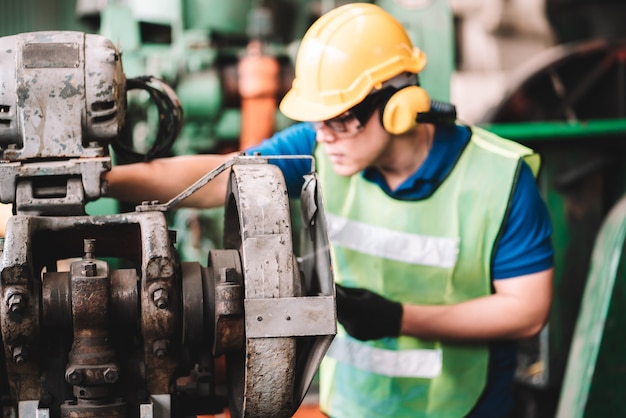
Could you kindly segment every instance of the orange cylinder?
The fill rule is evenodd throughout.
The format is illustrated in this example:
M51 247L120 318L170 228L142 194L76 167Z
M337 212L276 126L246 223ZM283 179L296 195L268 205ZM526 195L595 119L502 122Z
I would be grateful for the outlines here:
M280 64L275 57L263 54L260 41L253 41L248 46L246 55L241 58L238 64L238 86L241 99L241 117L240 150L256 145L274 133L274 120L277 107L277 98L280 82Z

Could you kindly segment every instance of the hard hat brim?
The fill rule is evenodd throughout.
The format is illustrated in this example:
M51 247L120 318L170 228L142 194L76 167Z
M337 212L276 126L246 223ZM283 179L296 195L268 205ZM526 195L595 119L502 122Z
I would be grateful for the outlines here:
M307 122L317 122L327 120L346 112L346 105L342 103L335 105L322 104L303 99L292 90L289 90L281 101L279 107L280 111L287 117L293 120Z

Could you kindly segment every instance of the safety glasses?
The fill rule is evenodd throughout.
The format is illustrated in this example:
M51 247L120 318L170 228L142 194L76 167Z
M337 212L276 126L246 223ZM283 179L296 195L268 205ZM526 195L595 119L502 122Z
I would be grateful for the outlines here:
M316 123L316 128L319 129L321 123L337 134L347 134L352 135L363 129L366 124L374 112L389 95L385 88L383 90L370 94L361 102L337 117ZM357 124L353 123L358 120Z
M355 121L356 117L351 111L347 111L341 115L334 118L316 123L318 124L322 124L330 129L334 132L340 134L345 134L354 131L354 126L351 130L349 125L353 125L353 121ZM356 130L360 130L362 127L360 124L356 126ZM319 127L319 125L316 126Z

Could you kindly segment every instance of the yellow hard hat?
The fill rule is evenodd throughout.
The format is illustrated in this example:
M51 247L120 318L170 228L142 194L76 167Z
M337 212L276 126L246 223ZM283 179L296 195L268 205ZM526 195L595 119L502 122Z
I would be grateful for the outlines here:
M377 5L365 3L353 3L336 8L321 16L309 29L303 37L296 59L295 76L292 87L280 103L280 110L289 118L301 121L320 121L330 119L341 114L360 102L374 89L380 89L384 82L404 72L417 73L423 69L426 63L426 57L422 51L414 47L405 29L394 17Z

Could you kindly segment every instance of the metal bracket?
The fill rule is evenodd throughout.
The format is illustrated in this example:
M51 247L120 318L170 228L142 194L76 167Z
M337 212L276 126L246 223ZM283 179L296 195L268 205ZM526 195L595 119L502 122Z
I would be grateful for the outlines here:
M251 338L282 337L328 335L336 335L335 301L333 296L315 296L313 297L296 297L253 299L245 299L244 304L246 323L246 337Z

